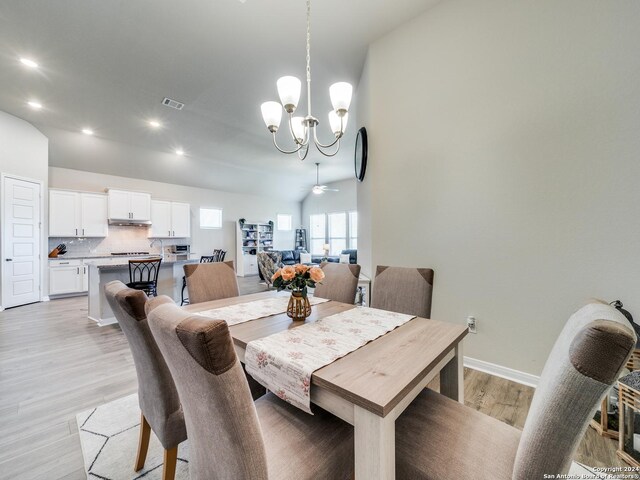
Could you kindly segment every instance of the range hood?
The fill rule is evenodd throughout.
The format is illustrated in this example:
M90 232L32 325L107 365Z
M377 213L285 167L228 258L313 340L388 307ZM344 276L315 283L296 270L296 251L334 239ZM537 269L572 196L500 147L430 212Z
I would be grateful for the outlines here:
M150 220L144 221L140 220L126 219L109 219L108 221L109 225L124 226L129 226L146 227L152 224Z

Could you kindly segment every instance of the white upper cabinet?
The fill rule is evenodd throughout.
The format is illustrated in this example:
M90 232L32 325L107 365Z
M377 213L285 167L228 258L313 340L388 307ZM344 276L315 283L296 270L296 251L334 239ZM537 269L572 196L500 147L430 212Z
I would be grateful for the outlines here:
M78 236L78 232L80 220L79 218L80 206L80 196L78 192L59 190L49 190L49 236L56 237L73 237Z
M149 232L149 237L158 238L166 238L171 237L171 202L165 201L154 201L151 202L151 228Z
M108 192L108 217L112 220L133 220L141 222L147 222L151 220L151 195L147 193L135 192L111 189Z
M105 194L89 193L52 189L49 193L49 236L54 237L106 237L108 233L107 208L107 198Z
M186 238L190 237L190 204L173 202L171 204L172 232L172 237Z
M152 225L149 233L149 237L154 238L190 238L190 205L185 203L162 201L154 201L151 202L151 219Z
M86 237L106 237L108 234L108 223L107 219L108 213L108 205L107 196L102 194L80 193L81 207L81 236Z
M151 195L146 193L131 192L131 211L133 220L145 221L149 221L151 218Z

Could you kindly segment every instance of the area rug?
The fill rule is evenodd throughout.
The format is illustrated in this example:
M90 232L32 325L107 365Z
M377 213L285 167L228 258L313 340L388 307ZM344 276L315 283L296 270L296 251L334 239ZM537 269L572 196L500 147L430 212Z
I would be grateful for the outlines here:
M130 480L134 479L161 480L162 476L163 456L164 451L156 436L152 433L144 469L138 472L133 471L137 450L140 420L140 413L137 394L133 394L76 415L85 467L88 479L115 480ZM184 442L179 447L175 480L188 480L188 442Z
M162 480L163 448L152 432L147 458L143 470L137 472L133 471L139 434L140 414L137 394L133 394L76 415L80 433L80 438L86 471L89 479L112 480L132 480L137 479ZM188 480L188 440L179 446L175 480ZM596 473L590 467L574 462L571 467L568 478L582 478L616 480L611 477Z

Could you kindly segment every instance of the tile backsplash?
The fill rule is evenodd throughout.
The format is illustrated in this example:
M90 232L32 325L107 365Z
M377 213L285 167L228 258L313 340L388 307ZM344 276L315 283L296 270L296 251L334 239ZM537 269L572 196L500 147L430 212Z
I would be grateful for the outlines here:
M155 240L147 238L148 232L148 227L121 226L111 225L109 228L109 233L108 237L102 238L87 238L49 237L49 252L62 242L67 246L67 253L71 255L92 255L109 254L113 252L141 252L160 253L161 240ZM165 248L177 244L189 244L189 239L173 238L171 239L163 239L162 244Z

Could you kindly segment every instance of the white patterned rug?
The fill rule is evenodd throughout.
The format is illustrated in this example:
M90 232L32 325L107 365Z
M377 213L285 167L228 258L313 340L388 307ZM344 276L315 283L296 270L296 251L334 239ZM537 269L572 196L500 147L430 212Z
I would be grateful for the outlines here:
M137 450L140 420L140 413L137 394L133 394L76 415L80 433L80 438L86 473L89 479L114 480L130 480L134 479L157 480L162 479L163 447L152 432L144 469L138 472L133 471ZM188 480L188 442L184 442L179 447L175 480Z
M163 448L152 432L149 449L144 468L138 472L133 471L137 449L140 419L140 413L137 394L133 394L81 413L76 416L80 432L80 438L86 471L89 479L112 480L131 480L144 478L146 480L162 480ZM176 474L176 480L188 480L188 440L179 446ZM593 471L590 467L574 462L569 472L570 478L583 478L616 480Z

